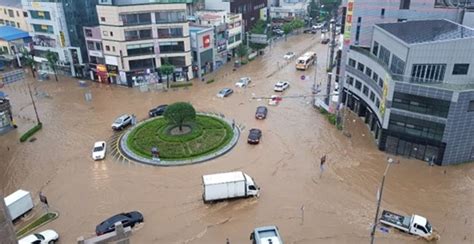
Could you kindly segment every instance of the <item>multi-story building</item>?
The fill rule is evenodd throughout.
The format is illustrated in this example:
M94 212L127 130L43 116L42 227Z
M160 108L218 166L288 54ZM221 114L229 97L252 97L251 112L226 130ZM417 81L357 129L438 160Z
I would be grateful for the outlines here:
M190 33L191 43L193 62L193 72L195 77L201 78L204 74L209 73L213 71L215 65L214 58L214 29L211 27L190 25Z
M83 63L80 47L76 46L72 46L67 23L66 22L67 17L63 3L59 1L49 0L22 0L23 10L28 13L28 23L30 26L30 35L34 39L30 47L33 51L35 60L38 64L40 70L49 70L46 57L47 52L50 51L56 54L59 61L57 66L58 72L74 76L80 76L82 72L81 66Z
M100 2L97 9L102 38L103 50L106 65L118 70L119 76L113 79L113 83L135 86L141 83L149 83L165 81L169 75L160 74L159 67L163 64L169 64L175 66L175 72L169 76L172 81L185 81L193 78L190 41L189 34L189 24L187 20L187 7L184 0L159 0L152 3L144 0L106 0Z
M256 22L258 20L262 17L266 16L267 12L267 0L235 0L231 1L227 0L205 0L205 8L209 10L224 10L229 13L243 14L242 15L245 31L249 31Z
M419 20L397 23L375 24L369 47L351 46L346 61L346 77L342 97L344 102L367 123L380 149L388 152L431 162L441 165L455 164L474 160L474 84L474 29L469 28L448 20Z
M237 48L242 42L243 36L242 14L233 14L223 10L204 10L195 12L196 18L196 24L204 26L209 26L214 28L214 51L215 69L217 69L230 60L231 58L236 56Z
M108 83L112 82L111 77L115 77L118 75L118 71L113 69L113 67L106 67L105 60L103 52L102 39L101 33L100 26L95 26L91 27L83 27L87 53L87 57L89 61L88 65L88 69L91 80Z
M285 18L283 19L299 18L304 19L307 15L307 10L309 2L308 0L281 0L274 6L269 6L270 11L270 17L273 18Z
M27 19L28 13L23 11L22 6L21 0L0 0L0 26L9 26L17 28L27 32L29 32L29 26L27 23Z

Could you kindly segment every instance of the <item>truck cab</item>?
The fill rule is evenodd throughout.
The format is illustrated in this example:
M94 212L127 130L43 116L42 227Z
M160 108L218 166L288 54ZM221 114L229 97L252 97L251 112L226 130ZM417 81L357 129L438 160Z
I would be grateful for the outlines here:
M248 175L244 173L244 176L246 180L246 184L247 196L259 196L259 191L260 187L258 187L252 178Z
M432 229L431 225L427 220L427 219L421 216L417 215L412 215L412 219L410 228L410 232L411 234L418 235L423 237L427 237L431 235L432 233Z
M259 227L254 229L250 236L250 240L252 240L252 244L283 244L283 242L278 231L278 227L274 226L266 226L262 227Z

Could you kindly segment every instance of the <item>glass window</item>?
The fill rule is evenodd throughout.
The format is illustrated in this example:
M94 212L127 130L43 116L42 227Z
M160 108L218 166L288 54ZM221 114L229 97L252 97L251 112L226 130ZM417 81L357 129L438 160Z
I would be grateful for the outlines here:
M139 30L125 31L125 40L129 41L136 40L151 39L152 37L152 30L150 29L142 29L144 30Z
M122 14L121 13L120 18L125 26L136 25L152 24L151 23L151 13L134 13L132 14Z
M365 72L365 73L370 79L372 76L372 70L368 67L366 67Z
M437 83L444 80L444 77L446 68L446 64L414 64L412 67L411 76L411 80L412 82L433 83Z
M469 103L468 112L470 112L474 111L474 100L471 100Z
M380 79L379 77L378 82L379 87L383 88L384 86L384 82L381 77Z
M173 57L161 58L161 63L164 64L170 64L176 67L185 67L186 65L186 58L183 56L179 57Z
M378 56L378 52L379 46L378 42L374 41L373 47L372 49L372 53L376 56Z
M184 43L183 41L180 41L176 42L160 42L159 44L161 53L169 53L182 52L186 51L184 49Z
M362 85L360 81L356 80L355 86L357 90L358 89L360 92L361 88Z
M438 123L420 119L417 119L392 113L390 116L389 126L388 129L390 130L399 132L415 136L429 139L439 141L441 141L444 133L445 125L441 123Z
M349 66L350 66L354 68L356 67L356 61L353 59L349 58L349 64L348 62Z
M469 64L454 64L453 70L452 74L455 75L464 75L468 74L469 66Z
M105 17L100 17L101 21L104 22L106 21Z
M410 0L401 0L400 3L400 9L409 9L410 7Z
M370 92L370 99L373 103L375 100L375 95L371 90Z
M86 37L92 37L93 35L92 30L90 29L85 29L85 33Z
M390 66L391 71L395 74L403 74L405 69L405 62L399 58L395 55L392 55L391 64L391 68Z
M106 51L110 51L110 46L106 45L106 47L105 45Z
M367 96L368 96L369 92L369 88L365 85L363 87L363 94Z
M392 107L413 112L422 114L426 114L444 118L447 118L449 112L450 102L445 100L436 99L427 97L408 94L398 92L394 92Z
M25 10L23 13L23 17L26 18L28 17L28 14Z
M31 10L29 11L30 13L30 17L33 19L38 19L51 20L51 17L49 12L47 11L35 11Z
M39 32L53 34L54 32L53 27L49 25L42 25L34 24L32 25L35 32Z
M87 49L90 50L95 50L95 47L94 42L91 41L87 41Z
M379 98L376 98L376 102L375 103L377 108L380 108L380 102Z
M173 10L175 11L160 11L155 13L156 24L157 23L164 23L181 22L185 22L186 20L186 15L185 11L177 10Z
M347 83L352 86L354 81L354 78L350 76L347 76L346 79Z
M129 66L130 70L144 69L156 67L155 65L154 58L149 58L149 59L131 60L129 60Z
M357 66L357 69L362 72L364 72L364 70L365 66L361 63L359 62Z
M374 72L373 71L372 79L375 81L377 81L379 78L378 74Z
M158 28L158 37L161 38L178 38L183 37L183 28L181 27L173 27L169 28Z
M379 54L379 59L388 66L389 65L390 57L391 54L390 51L383 46L381 44Z
M8 13L9 17L12 17L13 19L14 15L14 11L10 9L9 8Z
M147 44L143 44L127 45L127 52L128 56L146 55L150 54L154 54L154 47L153 43L149 43Z

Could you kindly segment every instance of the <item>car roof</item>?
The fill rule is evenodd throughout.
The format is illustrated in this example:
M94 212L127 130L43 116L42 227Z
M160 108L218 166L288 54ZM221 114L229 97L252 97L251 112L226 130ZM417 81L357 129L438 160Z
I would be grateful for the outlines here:
M120 116L116 119L123 119L130 116L131 115L125 114L124 114Z
M257 128L253 128L249 130L250 133L255 132L261 132L261 130Z
M98 141L94 143L94 147L102 146L102 144L105 144L105 141Z
M267 107L265 106L259 106L258 105L257 110L265 109L266 111Z

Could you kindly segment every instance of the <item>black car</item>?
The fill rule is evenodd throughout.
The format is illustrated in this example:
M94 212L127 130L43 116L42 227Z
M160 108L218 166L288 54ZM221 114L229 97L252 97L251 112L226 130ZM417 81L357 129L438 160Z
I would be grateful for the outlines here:
M115 223L120 221L123 225L123 227L129 227L129 226L133 228L135 225L144 221L143 216L140 212L136 211L132 211L134 212L125 213L121 213L111 217L96 226L96 235L100 235L111 232L115 230Z
M268 110L267 107L263 106L258 106L255 115L256 119L265 119L267 115Z
M149 117L154 117L163 115L163 114L165 111L168 105L166 104L162 105L157 106L159 107L154 108L149 111Z
M262 135L262 131L259 129L253 128L251 129L250 129L248 137L248 143L251 144L258 144Z
M317 30L312 28L309 28L304 30L303 29L303 33L310 34L308 33L315 34L317 33Z

